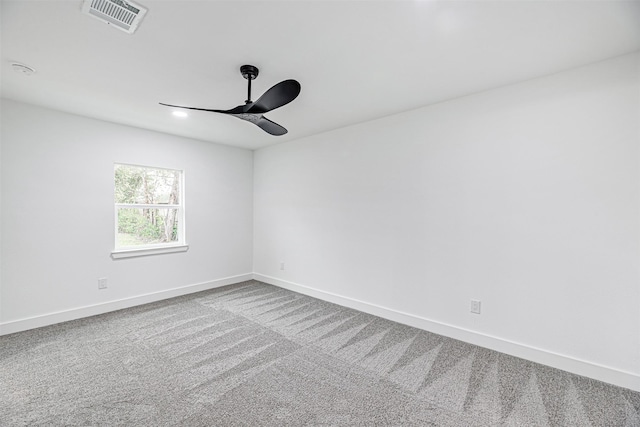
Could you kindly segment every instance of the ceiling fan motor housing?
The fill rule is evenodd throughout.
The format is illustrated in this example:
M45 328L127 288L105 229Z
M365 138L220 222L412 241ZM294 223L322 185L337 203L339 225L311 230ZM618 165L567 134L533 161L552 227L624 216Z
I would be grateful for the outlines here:
M240 67L241 75L246 79L254 80L257 77L259 73L259 69L257 67L250 65L244 65Z

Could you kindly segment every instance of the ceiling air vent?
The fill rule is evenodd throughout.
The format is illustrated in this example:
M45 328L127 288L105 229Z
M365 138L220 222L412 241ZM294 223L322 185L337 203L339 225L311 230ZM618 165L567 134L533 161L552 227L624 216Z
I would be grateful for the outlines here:
M121 0L84 0L82 8L83 13L87 14L130 34L134 32L148 10L132 2Z

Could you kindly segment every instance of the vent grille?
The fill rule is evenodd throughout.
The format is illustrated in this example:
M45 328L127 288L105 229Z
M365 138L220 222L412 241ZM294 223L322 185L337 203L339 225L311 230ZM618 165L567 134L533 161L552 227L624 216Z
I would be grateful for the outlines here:
M147 11L146 9L132 2L121 0L84 0L82 9L83 13L87 14L130 34L136 30Z

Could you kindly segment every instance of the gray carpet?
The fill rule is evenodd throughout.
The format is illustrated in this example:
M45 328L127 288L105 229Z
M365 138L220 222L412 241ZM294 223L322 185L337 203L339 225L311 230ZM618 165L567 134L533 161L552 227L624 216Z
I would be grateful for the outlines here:
M453 426L640 426L640 394L399 324L262 283L251 281L94 317L0 337L0 425L209 426Z

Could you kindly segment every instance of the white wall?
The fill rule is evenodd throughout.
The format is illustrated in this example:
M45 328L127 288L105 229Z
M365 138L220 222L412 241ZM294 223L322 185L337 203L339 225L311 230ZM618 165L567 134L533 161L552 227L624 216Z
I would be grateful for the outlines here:
M0 323L4 333L90 314L250 278L252 269L252 152L90 119L10 101L2 100L2 168L1 173L2 195L2 268L0 304ZM180 169L184 169L186 188L186 235L189 248L187 252L117 260L111 259L110 252L114 247L113 178L113 162L120 162ZM108 277L108 290L98 290L97 282L98 277Z
M254 272L263 280L400 319L444 333L580 373L592 375L640 390L639 168L640 118L639 56L635 54L501 88L257 151L254 157ZM482 315L469 314L470 299L482 300Z

